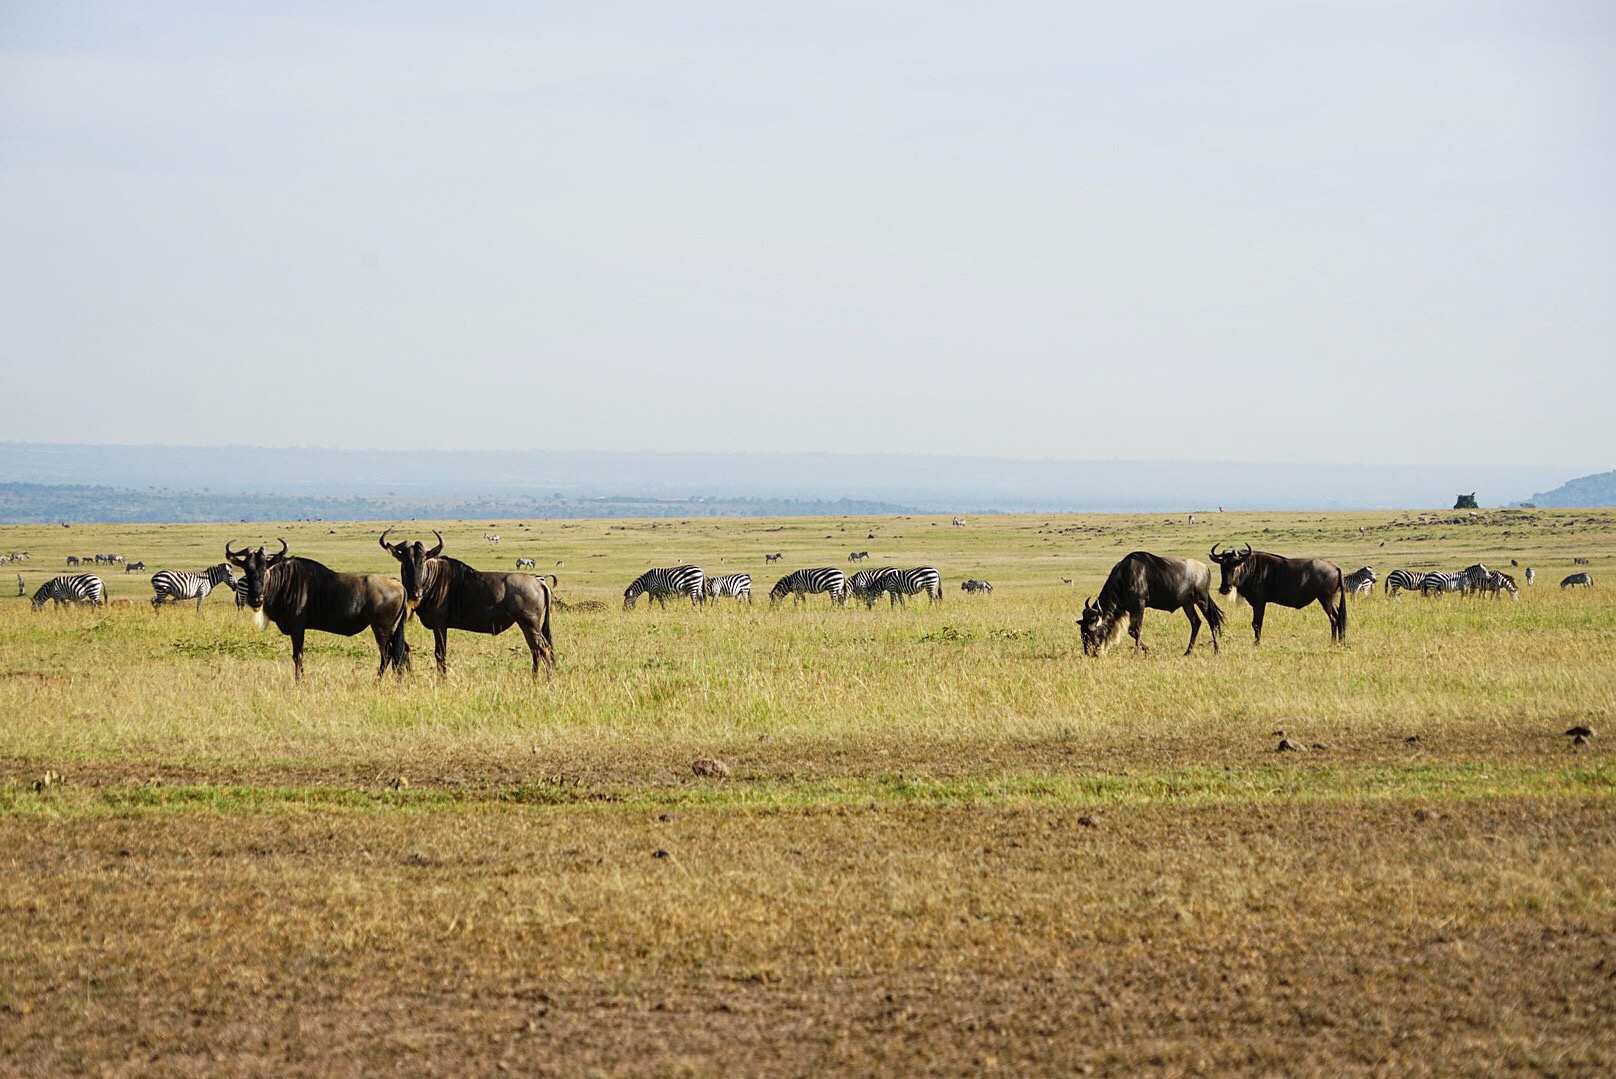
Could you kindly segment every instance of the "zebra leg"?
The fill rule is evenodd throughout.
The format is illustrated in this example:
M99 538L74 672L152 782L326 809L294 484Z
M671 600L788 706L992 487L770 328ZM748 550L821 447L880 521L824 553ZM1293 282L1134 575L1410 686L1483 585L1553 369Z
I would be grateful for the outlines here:
M1201 625L1201 620L1196 611L1195 604L1192 602L1185 605L1183 610L1189 621L1191 628L1188 645L1185 653L1186 657L1192 653Z
M203 603L206 597L207 593L203 593L198 595L196 602L197 613L200 614L203 608Z

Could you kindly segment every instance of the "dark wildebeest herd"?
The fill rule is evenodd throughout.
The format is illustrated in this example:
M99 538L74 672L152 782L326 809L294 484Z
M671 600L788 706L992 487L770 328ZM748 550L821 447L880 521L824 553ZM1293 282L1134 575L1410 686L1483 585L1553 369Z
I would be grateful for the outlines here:
M519 625L528 645L533 673L554 671L556 657L551 620L557 576L529 572L536 560L517 558L518 572L481 571L445 554L441 532L431 548L419 541L389 542L390 528L377 541L399 564L399 576L339 572L311 559L290 555L284 539L278 552L225 546L225 562L198 572L160 570L153 578L153 607L184 599L201 603L214 587L227 584L262 629L272 623L291 640L294 677L301 680L306 633L311 630L351 637L369 628L378 649L378 679L391 669L401 676L411 663L405 630L411 614L433 633L436 668L446 674L449 630L495 635ZM1083 653L1099 657L1126 629L1138 652L1146 651L1141 636L1145 610L1182 611L1191 626L1185 655L1192 653L1205 620L1214 653L1219 650L1226 617L1212 597L1212 571L1201 561L1133 551L1114 565L1096 597L1085 600L1078 623ZM1219 571L1218 594L1237 596L1251 607L1254 645L1261 644L1266 607L1272 603L1300 610L1317 603L1327 616L1332 643L1346 644L1349 595L1372 595L1377 576L1369 565L1347 574L1333 562L1213 544L1208 555ZM894 606L923 591L934 604L942 600L942 575L933 567L864 569L850 576L829 565L785 574L769 592L772 605L791 595L797 605L813 594L825 594L839 607L852 595L870 606L884 593ZM625 611L643 594L664 607L668 598L687 598L695 606L727 596L750 601L752 578L743 573L710 578L696 565L648 569L624 590ZM1450 590L1473 594L1518 594L1513 577L1477 564L1455 573L1394 570L1386 579L1388 596L1406 588L1434 596ZM47 581L33 596L35 610L47 604L105 604L103 582L93 574L64 574ZM971 577L960 584L967 594L991 596L991 582ZM1561 588L1593 587L1592 575L1584 570L1565 577ZM94 560L109 565L123 557L103 554ZM866 561L868 551L851 552L848 561ZM781 553L768 553L765 562L780 561Z

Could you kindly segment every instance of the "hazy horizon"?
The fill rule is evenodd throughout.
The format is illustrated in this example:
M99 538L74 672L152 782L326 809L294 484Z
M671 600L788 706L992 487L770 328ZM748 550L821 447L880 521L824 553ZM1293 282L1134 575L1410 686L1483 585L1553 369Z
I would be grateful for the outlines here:
M0 310L6 321L0 432L22 441L675 453L941 454L1013 460L1306 461L1342 465L1602 467L1616 387L1616 222L1614 9L1604 4L1175 3L1147 8L1031 2L973 11L910 3L773 10L736 2L678 6L617 2L549 11L501 1L469 11L407 1L387 6L293 2L268 8L14 5L0 13Z

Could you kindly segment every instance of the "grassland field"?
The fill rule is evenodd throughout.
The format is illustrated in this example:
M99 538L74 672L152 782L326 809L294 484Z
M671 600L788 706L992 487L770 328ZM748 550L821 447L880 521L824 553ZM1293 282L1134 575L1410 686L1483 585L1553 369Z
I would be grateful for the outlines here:
M555 677L532 679L522 637L451 634L448 678L431 670L431 634L412 623L413 672L377 683L372 639L310 635L305 682L293 685L288 639L254 627L229 594L153 612L149 572L219 562L225 541L273 542L342 570L395 572L375 538L387 523L0 527L0 550L31 553L0 573L0 1074L320 1074L972 1072L1604 1073L1616 1064L1616 511L986 516L954 529L946 517L437 522L450 554L487 569L527 556L560 578ZM1146 615L1147 655L1082 656L1073 619L1119 557L1135 548L1204 559L1213 541L1389 569L1535 566L1539 581L1515 602L1455 597L1351 600L1348 646L1332 648L1323 611L1269 609L1261 650L1232 598L1222 652L1180 656L1189 628L1181 613ZM858 549L875 565L936 565L945 577L943 604L769 607L767 587L788 569L845 562ZM752 573L757 603L621 610L621 589L649 565ZM97 550L146 561L145 574L92 566L124 606L39 612L14 596ZM1559 590L1581 556L1598 587ZM991 580L991 597L961 594L966 576ZM721 760L728 775L696 775L697 758ZM1561 733L1576 724L1595 731L1581 747Z

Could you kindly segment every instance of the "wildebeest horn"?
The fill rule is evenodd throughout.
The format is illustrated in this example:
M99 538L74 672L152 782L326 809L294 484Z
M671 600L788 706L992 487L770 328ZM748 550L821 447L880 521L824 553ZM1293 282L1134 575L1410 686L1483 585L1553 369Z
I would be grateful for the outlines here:
M239 566L245 561L245 551L239 554L232 551L230 542L228 540L225 545L225 552L227 560Z
M1218 549L1219 544L1215 542L1209 550L1209 557L1216 562L1220 560Z
M430 559L439 556L442 552L444 544L441 534L435 528L433 531L437 539L437 545L426 553L426 558Z
M1251 545L1247 542L1242 558L1248 558L1253 552Z
M391 553L393 550L392 546L386 542L386 536L390 533L392 529L388 527L380 536L378 540L380 546Z
M1092 605L1092 597L1085 597L1084 610L1089 610Z
M281 561L286 557L288 550L288 546L284 538L277 537L281 545L281 550L277 553L269 558L268 563L275 564Z

